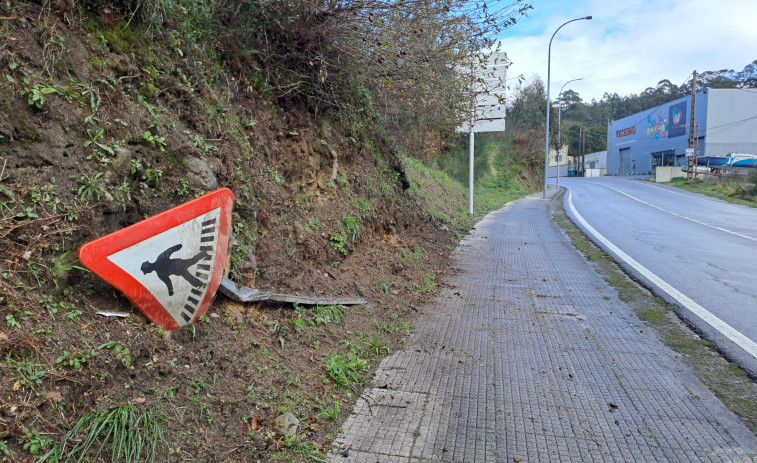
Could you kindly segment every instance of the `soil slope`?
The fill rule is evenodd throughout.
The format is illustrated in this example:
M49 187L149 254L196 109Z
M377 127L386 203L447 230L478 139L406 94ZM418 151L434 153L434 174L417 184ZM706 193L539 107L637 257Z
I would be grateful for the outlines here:
M151 419L163 432L163 440L153 436L160 462L170 456L177 461L291 461L319 458L379 357L394 349L412 324L412 316L437 285L457 233L426 210L411 186L428 181L423 175L407 171L386 140L367 129L347 129L322 114L319 118L296 106L285 108L263 96L228 67L184 50L169 41L146 44L133 36L116 12L103 12L95 23L43 6L13 7L0 7L0 43L0 321L0 453L0 461L34 461L52 450L62 460L86 437L106 439L94 431L75 431L75 425L101 411L119 410ZM75 257L78 246L220 187L230 188L235 196L233 223L234 238L228 266L231 278L240 284L282 294L364 296L370 304L351 308L236 304L219 295L200 322L171 333L149 323L121 294L78 265ZM299 420L296 434L287 436L274 430L274 418L289 412ZM423 193L465 206L464 197L449 198L450 192L427 189ZM126 318L100 316L97 312L127 313ZM357 125L376 123L369 115Z

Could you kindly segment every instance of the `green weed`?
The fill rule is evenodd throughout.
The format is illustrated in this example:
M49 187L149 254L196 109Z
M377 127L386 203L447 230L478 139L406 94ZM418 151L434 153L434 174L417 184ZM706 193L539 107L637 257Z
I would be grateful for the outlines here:
M75 255L69 257L70 253L74 250L70 250L57 257L52 257L49 269L54 279L54 283L58 288L57 278L62 274L73 269L76 269L84 271L89 271L89 270L79 265L77 265L78 259Z
M207 143L205 139L199 134L191 137L190 138L194 141L195 145L200 151L204 156L210 156L215 153L217 153L219 149L215 146Z
M395 312L390 310L387 314L389 321L383 322L376 322L376 326L379 331L392 335L396 335L408 332L410 328L407 323L399 320L399 315Z
M292 325L295 332L300 332L303 328L305 324L305 320L300 316L294 316L289 319Z
M143 134L143 140L149 143L153 147L159 149L162 153L168 145L164 137L162 137L156 134L152 134L150 130L146 130Z
M145 171L145 177L147 181L155 185L159 182L163 175L163 171L161 169L153 168L147 168Z
M86 148L91 147L94 149L98 149L107 154L111 156L115 156L116 154L115 150L111 147L105 144L100 142L100 141L104 135L105 129L104 127L98 127L94 132L89 129L86 129L86 132L89 139L84 142L83 145Z
M348 387L353 383L361 383L364 377L359 373L368 367L368 361L358 358L355 354L339 355L326 354L324 358L324 368L329 377L337 384L341 386Z
M42 109L45 102L45 96L54 93L58 93L57 88L43 85L41 84L37 84L31 87L24 87L21 92L21 96L26 96L28 105L38 109Z
M330 236L329 243L330 247L338 251L344 255L347 255L348 252L346 248L346 241L344 237L341 233L332 233Z
M368 338L367 343L367 349L373 354L380 356L387 355L391 353L390 349L384 343L383 339L379 335L375 334Z
M391 291L388 286L386 281L383 279L377 283L377 287L383 292L390 295Z
M37 455L41 451L45 450L53 446L55 443L52 438L45 436L43 437L38 431L29 429L25 427L22 427L22 433L18 438L18 443L23 445L23 449L33 455Z
M92 350L86 350L78 353L74 353L65 349L63 353L56 359L56 363L71 367L78 370L82 368L92 357L97 355L97 352Z
M322 406L319 414L325 418L329 420L334 421L338 419L340 408L339 402L335 401L332 406L333 407L328 407Z
M46 375L45 365L28 361L19 361L12 359L10 352L6 358L6 365L12 369L11 378L23 386L29 388L41 386L42 382L42 378Z
M39 215L33 210L35 209L31 207L27 207L18 212L15 216L15 218L24 220L28 220L27 219L31 220L39 218Z
M411 289L416 290L422 292L430 292L436 289L434 281L435 276L431 273L426 273L424 276L424 282L422 286L416 283L411 284Z
M163 428L166 418L153 410L139 412L132 403L108 408L102 406L85 414L66 435L61 444L55 444L52 450L39 459L36 463L67 461L100 461L100 456L106 448L110 446L110 458L111 462L122 461L127 463L154 462L159 455L166 453L167 448ZM67 446L71 449L66 451Z
M399 248L400 253L402 256L402 260L403 264L408 264L406 263L418 261L421 259L421 253L422 249L417 244L413 252L409 250L404 248Z
M326 306L316 305L312 309L315 315L312 322L316 325L328 324L333 322L337 324L341 322L344 316L344 313L348 307L341 305L330 305Z
M342 219L342 226L348 239L353 243L356 242L359 236L359 229L362 223L361 219L352 215L348 213L345 213Z
M16 319L14 314L10 313L5 315L6 324L8 327L13 328L20 329L21 327L20 323Z
M120 360L124 367L128 368L131 367L133 361L128 348L115 341L110 341L106 343L99 346L98 350L108 349L112 349L115 354L117 359Z
M282 186L285 182L285 179L277 174L273 169L270 169L269 172L270 177L278 186Z
M180 186L178 186L175 190L177 196L182 197L187 195L189 191L189 181L185 179L181 179L180 182Z
M127 205L129 205L132 199L131 192L131 185L127 177L123 177L122 182L114 187L110 188L110 193L116 203L122 207L124 212L126 211Z
M12 456L12 452L10 450L7 445L7 441L3 440L0 440L0 455L5 456Z
M305 230L307 231L314 230L320 230L322 225L319 219L314 217L311 217L308 221L305 226Z
M362 216L370 215L375 211L371 203L361 197L359 197L352 202L353 206L359 211Z
M37 265L30 261L31 262L27 262L27 266L30 275L34 278L37 283L38 287L41 287L43 279L42 270Z
M102 185L104 172L98 172L92 176L84 174L78 178L77 182L80 186L76 191L75 195L80 202L84 203L88 202L92 197L99 201L101 196L105 192L105 188L103 184Z

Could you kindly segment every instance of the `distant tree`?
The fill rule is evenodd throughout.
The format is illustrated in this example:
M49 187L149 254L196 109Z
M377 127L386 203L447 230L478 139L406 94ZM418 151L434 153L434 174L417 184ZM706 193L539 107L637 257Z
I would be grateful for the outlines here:
M585 154L606 150L606 144L607 130L606 126L596 125L588 127L584 126L586 132L585 139L585 144L583 152ZM564 126L562 131L563 143L568 146L568 156L577 156L581 154L580 145L580 135L582 123L569 122L568 127Z
M538 76L534 76L531 80L517 87L510 99L507 110L507 125L511 130L516 132L530 130L539 130L543 131L546 118L546 91L545 84Z
M564 112L565 111L574 105L578 105L584 103L579 94L579 93L571 89L563 90L561 97L561 104Z

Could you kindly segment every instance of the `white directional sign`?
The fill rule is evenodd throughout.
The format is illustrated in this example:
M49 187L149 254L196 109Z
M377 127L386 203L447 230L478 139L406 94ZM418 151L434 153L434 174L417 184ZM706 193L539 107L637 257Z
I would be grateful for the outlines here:
M492 53L483 66L474 66L471 71L472 90L475 95L472 111L473 120L465 123L457 128L457 132L485 132L504 131L506 111L504 101L506 86L506 71L509 61L505 53Z

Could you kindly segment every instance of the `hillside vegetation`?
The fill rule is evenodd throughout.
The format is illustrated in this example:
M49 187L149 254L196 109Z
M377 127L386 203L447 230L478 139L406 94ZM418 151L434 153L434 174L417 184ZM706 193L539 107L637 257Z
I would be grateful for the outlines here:
M0 461L320 461L379 359L401 345L402 338L443 281L446 258L475 219L467 215L467 189L454 179L461 170L436 168L459 149L454 129L465 116L465 86L452 71L457 63L489 46L499 27L513 24L529 6L518 2L491 10L463 1L400 2L125 0L61 0L0 4L0 389ZM84 243L154 215L221 186L234 191L233 241L228 261L228 276L239 284L291 295L364 296L370 304L352 307L233 303L220 295L200 322L170 333L150 324L123 296L79 265L75 250ZM481 138L481 156L486 167L476 188L478 216L532 190L531 173L492 136ZM276 428L276 418L289 419L289 429Z

